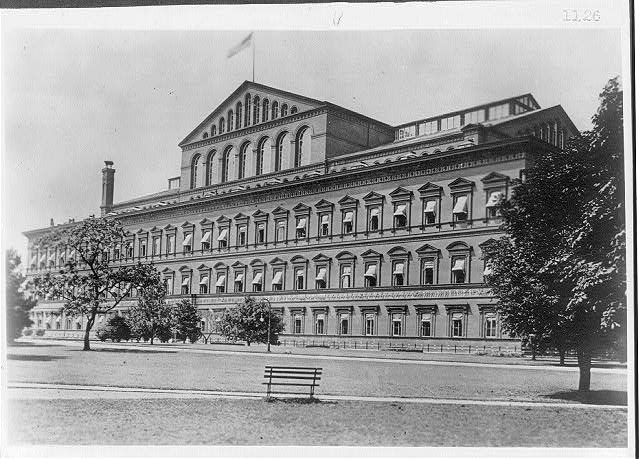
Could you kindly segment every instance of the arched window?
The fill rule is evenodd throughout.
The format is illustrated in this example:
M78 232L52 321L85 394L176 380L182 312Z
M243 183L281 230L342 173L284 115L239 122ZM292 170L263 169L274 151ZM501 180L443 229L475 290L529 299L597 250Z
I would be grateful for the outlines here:
M225 121L224 117L221 117L219 121L219 133L222 134L224 133L225 129Z
M225 149L222 160L222 167L221 182L223 183L229 181L229 168L230 164L231 154L232 147L230 146Z
M233 129L233 110L229 110L227 114L227 132L231 132Z
M278 172L282 170L282 160L285 150L285 146L287 133L285 132L280 134L276 142L275 157L274 171Z
M278 112L279 108L278 103L277 101L274 101L272 105L272 117L271 115L272 120L277 118L278 116Z
M298 110L296 106L292 106L290 111L291 115L295 114L299 111Z
M283 103L281 109L281 117L284 117L288 115L288 105L285 103Z
M192 160L191 167L190 188L193 189L197 187L197 181L198 163L200 159L200 155L198 153Z
M251 96L248 92L245 96L244 107L245 112L244 117L244 127L248 127L250 124L250 118L251 100Z
M263 101L262 108L262 122L266 122L268 121L269 111L269 100L265 98Z
M216 126L214 123L211 127L211 137L216 136Z
M259 123L260 107L260 100L259 96L255 96L253 103L253 123L254 125Z
M309 151L308 150L309 145L305 145L309 142L308 136L305 135L309 129L308 127L302 127L298 132L296 138L295 148L294 163L293 167L296 168L300 167L302 164L303 152Z
M242 145L238 158L238 172L237 179L244 179L245 175L246 162L247 152L249 148L249 142L247 142Z
M237 130L241 129L242 125L242 104L239 100L236 105L236 110L235 129Z
M215 158L216 150L212 150L208 155L207 157L206 168L206 186L208 186L213 185L214 179L213 177L214 163Z
M204 139L208 138L208 132L205 131L202 136L203 140Z
M260 140L256 154L256 162L255 175L257 176L263 174L263 167L265 155L266 144L268 139L265 137Z

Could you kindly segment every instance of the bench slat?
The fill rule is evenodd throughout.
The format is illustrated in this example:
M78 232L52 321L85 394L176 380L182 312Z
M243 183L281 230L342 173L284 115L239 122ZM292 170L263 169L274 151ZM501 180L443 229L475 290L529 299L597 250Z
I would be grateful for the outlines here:
M305 384L291 383L275 382L269 383L264 381L263 385L271 385L288 386L309 387L319 387L319 384Z
M306 376L297 376L275 375L270 376L265 374L264 378L267 379L281 379L302 380L320 380L320 377Z
M302 375L307 375L322 374L322 372L313 372L293 371L265 371L265 375L274 374L274 375L279 374L283 374Z
M322 370L322 368L318 367L298 367L278 366L265 366L265 369L274 369L295 370L311 370L309 371L318 370Z

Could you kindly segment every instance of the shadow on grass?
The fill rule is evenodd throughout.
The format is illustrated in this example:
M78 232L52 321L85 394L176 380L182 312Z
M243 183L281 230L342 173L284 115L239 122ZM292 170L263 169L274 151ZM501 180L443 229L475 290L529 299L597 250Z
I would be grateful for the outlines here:
M9 342L8 344L8 348L15 347L35 347L39 348L56 347L62 347L62 345L58 344L38 344L33 342L27 341L23 341L19 342Z
M91 349L90 352L99 352L120 353L143 354L176 354L178 351L167 351L139 349L114 348L99 348L97 349ZM73 352L87 352L81 349L74 349Z
M38 355L29 355L11 354L7 354L7 360L28 361L36 361L45 362L64 359L68 357L62 356Z
M323 401L317 398L302 397L286 398L281 398L270 396L272 397L265 397L264 400L269 403L274 403L297 404L331 404L333 405L338 403L335 401Z
M545 396L549 398L561 400L576 401L585 404L612 405L627 405L627 391L604 390L590 391L586 393L581 393L576 390L572 391L558 392Z

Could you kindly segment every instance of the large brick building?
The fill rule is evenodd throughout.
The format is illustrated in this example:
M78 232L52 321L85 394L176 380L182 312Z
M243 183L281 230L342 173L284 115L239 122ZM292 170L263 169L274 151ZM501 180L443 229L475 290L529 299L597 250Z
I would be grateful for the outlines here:
M180 176L169 180L168 190L124 202L113 203L114 171L109 161L103 170L102 214L122 220L129 235L111 255L119 264L153 260L167 282L170 303L190 297L201 309L204 330L211 330L223 310L250 294L268 298L285 321L285 335L355 341L450 342L496 344L505 341L493 298L483 282L482 243L499 235L500 216L496 207L539 152L563 147L565 140L578 132L560 105L542 109L530 93L409 123L394 127L327 102L315 100L259 84L244 82L183 140ZM40 301L33 313L33 321L48 334L74 334L83 321L64 317L57 301ZM52 227L25 232L29 240L30 275L57 267L72 255L65 247L36 247L33 242Z

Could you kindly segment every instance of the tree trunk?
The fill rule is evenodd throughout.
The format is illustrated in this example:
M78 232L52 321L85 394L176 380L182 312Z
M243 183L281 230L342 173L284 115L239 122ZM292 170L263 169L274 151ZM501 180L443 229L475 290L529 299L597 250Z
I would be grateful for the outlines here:
M155 334L155 328L153 325L151 328L150 345L153 345L153 342Z
M83 351L87 351L91 350L90 347L90 332L94 324L95 320L96 313L96 309L94 308L87 322L87 325L85 330Z
M590 389L590 381L591 359L591 349L587 346L582 345L578 347L577 352L579 371L579 384L578 391L582 393L587 393Z
M566 352L565 347L561 345L558 349L560 358L560 365L563 366L565 365L565 356Z

